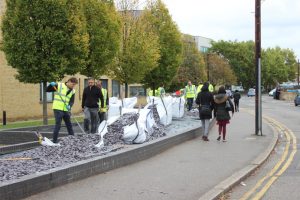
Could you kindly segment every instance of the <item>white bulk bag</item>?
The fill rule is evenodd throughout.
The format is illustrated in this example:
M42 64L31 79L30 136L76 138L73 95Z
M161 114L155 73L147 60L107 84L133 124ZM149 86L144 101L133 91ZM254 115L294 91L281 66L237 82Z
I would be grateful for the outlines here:
M100 124L98 128L98 130L97 134L100 135L100 139L99 143L96 144L95 147L100 148L104 146L104 135L108 132L107 128L107 124L108 124L106 120L103 120Z
M146 123L147 123L147 118L150 112L150 109L141 109L139 113L139 117L137 121L139 133L138 137L132 142L137 143L144 143L147 139L147 133L148 131ZM152 125L150 128L152 128L153 124ZM153 120L154 122L154 119Z
M122 108L121 113L122 115L126 113L138 113L138 109L128 108Z
M157 106L157 110L161 110L158 112L160 117L160 122L164 125L166 126L172 123L172 106L173 98L170 96L162 98L160 102L159 102ZM164 110L165 113L163 115L161 111L162 110Z
M127 144L132 144L134 140L138 137L139 131L136 123L132 123L134 124L126 126L123 127L124 131L124 133L122 137L122 140Z
M125 108L134 108L134 107L137 103L137 97L132 97L130 98L124 98L122 101L122 107Z
M182 118L184 114L184 109L185 101L184 97L175 97L174 99L173 97L172 108L172 117L175 118Z

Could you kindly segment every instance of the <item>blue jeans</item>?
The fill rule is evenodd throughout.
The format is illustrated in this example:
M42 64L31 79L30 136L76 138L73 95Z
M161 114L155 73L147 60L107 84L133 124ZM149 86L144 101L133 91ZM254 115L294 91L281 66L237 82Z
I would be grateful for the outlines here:
M57 110L53 110L54 112L55 121L55 125L53 135L53 142L56 143L58 138L59 133L61 126L62 119L63 119L67 128L68 134L70 135L74 135L74 133L71 122L70 113L66 111Z
M84 107L84 116L85 114L84 121L84 131L87 133L89 133L89 127L91 124L91 133L95 133L97 132L98 118L98 110L100 109L96 108L92 108Z

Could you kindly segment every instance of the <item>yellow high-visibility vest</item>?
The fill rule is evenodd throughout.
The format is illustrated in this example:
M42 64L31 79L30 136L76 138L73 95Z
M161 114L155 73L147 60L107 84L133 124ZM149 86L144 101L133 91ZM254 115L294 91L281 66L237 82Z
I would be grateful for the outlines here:
M199 94L197 93L201 92L201 90L203 86L203 84L199 84L201 85L198 85L196 93Z
M209 92L213 92L214 90L214 88L212 84L209 84L209 88L208 86Z
M195 91L195 85L190 86L188 85L184 88L186 88L186 95L185 93L186 98L195 98L195 94L196 96Z
M73 89L67 96L67 93L69 89L65 84L66 83L58 83L58 87L55 93L54 94L54 99L52 109L64 111L68 111L67 107L69 104L71 98L74 93L75 95L75 90Z
M153 90L151 89L148 94L150 96L155 96L153 94ZM157 95L158 91L156 89L155 91L155 95Z
M100 112L107 112L107 107L106 103L107 99L107 90L103 88L101 88L102 93L104 98L104 105L102 109L101 106L101 100L99 100L99 108Z

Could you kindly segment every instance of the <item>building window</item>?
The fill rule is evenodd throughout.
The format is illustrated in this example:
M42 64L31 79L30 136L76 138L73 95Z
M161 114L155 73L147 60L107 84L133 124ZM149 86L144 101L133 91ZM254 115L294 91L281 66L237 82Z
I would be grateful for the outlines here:
M200 49L201 52L206 53L208 50L208 48L206 47L201 46Z
M113 80L112 81L112 96L115 97L120 97L120 85L119 81Z
M102 88L104 88L108 90L108 79L100 79L102 83Z
M52 92L46 92L47 102L53 102L54 97L54 93ZM40 102L43 102L43 83L40 83ZM47 86L49 84L47 81ZM45 90L47 89L46 87Z
M141 86L130 86L129 90L130 94L131 97L136 96L146 96L146 89Z

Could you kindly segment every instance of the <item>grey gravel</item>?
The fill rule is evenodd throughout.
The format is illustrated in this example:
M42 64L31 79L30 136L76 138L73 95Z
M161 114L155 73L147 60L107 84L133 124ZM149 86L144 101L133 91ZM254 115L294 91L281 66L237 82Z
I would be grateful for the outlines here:
M166 136L166 127L160 123L160 120L159 115L157 110L156 105L152 105L147 108L151 109L150 114L152 114L155 122L156 124L149 132L147 136L147 141L156 139L157 138L161 137Z
M124 141L121 139L124 133L124 126L131 125L137 121L140 114L131 112L132 113L127 113L123 114L120 118L113 123L107 126L108 134L107 132L104 136L104 145L106 146L116 144L124 144Z
M109 152L115 149L120 149L121 147L116 145L100 148L102 149L97 148L94 146L99 140L100 135L92 134L83 134L85 135L70 136L62 138L59 142L61 146L41 146L34 149L29 150L12 154L5 155L0 157L0 159L11 158L33 158L30 160L0 160L0 182L19 178L25 175L32 174L54 168L77 162L83 160L97 156L104 155Z
M137 113L125 113L116 121L107 127L109 132L104 136L105 146L100 149L94 146L100 141L100 136L96 134L79 134L75 136L62 137L59 142L61 146L40 146L34 149L16 153L0 156L0 159L11 158L31 158L31 160L0 160L0 182L17 179L25 175L33 174L39 172L66 165L97 156L106 155L104 154L124 148L124 143L121 139L124 133L124 126L131 125L138 120L139 114ZM159 122L159 118L155 105L151 109L151 114L153 114L156 124L148 134L147 137L147 141L155 139L166 135L166 128Z

